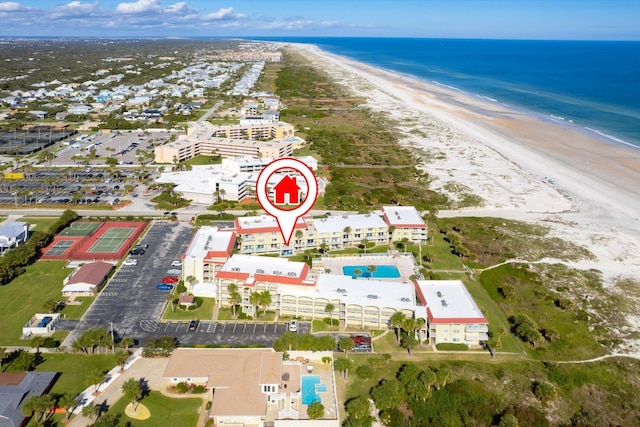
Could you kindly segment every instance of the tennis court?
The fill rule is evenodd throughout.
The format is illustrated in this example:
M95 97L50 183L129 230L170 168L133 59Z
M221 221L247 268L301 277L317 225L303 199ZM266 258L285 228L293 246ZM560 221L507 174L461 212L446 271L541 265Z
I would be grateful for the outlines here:
M137 227L119 227L117 228L110 228L94 242L94 244L85 252L90 253L113 253L118 252L125 243L129 237L133 234Z
M47 251L46 255L51 256L60 256L64 254L68 249L76 243L76 240L59 240L55 242L55 244Z
M100 222L74 222L61 232L59 235L64 236L89 236L93 234L98 227L103 224Z

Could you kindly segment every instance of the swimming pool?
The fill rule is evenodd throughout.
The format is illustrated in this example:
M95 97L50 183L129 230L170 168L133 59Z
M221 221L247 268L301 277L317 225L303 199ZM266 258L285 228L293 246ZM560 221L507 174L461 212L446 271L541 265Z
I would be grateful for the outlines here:
M302 404L309 405L316 401L320 402L321 401L320 397L316 393L316 385L320 383L320 376L316 375L303 375L301 379L302 385L301 389L302 399Z
M342 266L343 275L355 277L355 270L360 270L360 274L356 277L370 278L368 277L377 278L399 278L401 277L400 273L398 269L395 265L377 265L375 270L372 274L367 270L367 266L362 265L360 266Z

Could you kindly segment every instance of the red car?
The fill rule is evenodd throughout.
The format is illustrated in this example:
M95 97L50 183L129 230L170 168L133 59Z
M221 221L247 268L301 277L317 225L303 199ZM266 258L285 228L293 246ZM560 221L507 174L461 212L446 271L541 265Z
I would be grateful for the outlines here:
M164 283L176 283L179 281L178 277L172 276L167 276L162 279L163 284Z

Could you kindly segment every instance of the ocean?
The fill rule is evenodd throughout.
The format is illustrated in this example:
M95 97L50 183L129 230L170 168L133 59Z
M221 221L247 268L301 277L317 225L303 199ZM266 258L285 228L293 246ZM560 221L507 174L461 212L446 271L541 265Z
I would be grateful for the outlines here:
M263 40L313 44L328 52L344 56L367 64L408 75L433 83L446 86L539 115L547 119L578 128L613 143L626 144L640 148L640 42L588 41L542 41L389 38L318 38L313 37L283 38L257 38Z

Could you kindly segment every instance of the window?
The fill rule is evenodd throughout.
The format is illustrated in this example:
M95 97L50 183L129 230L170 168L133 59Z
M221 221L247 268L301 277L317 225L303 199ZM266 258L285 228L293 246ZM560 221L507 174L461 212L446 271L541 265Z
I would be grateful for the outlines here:
M458 338L453 338L452 341L455 342L460 342L460 339Z
M455 334L459 334L460 332L460 330L458 329L454 329L452 332Z

